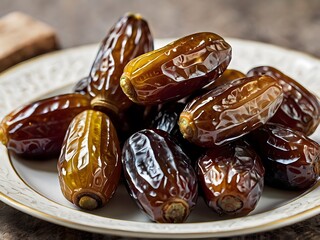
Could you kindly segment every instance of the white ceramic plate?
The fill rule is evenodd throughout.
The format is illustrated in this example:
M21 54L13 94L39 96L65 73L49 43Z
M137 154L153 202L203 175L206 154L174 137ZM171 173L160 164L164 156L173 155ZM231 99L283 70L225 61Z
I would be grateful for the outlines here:
M65 200L60 191L57 175L56 164L56 159L45 161L29 161L9 156L4 146L0 144L0 200L26 213L44 220L69 227L100 233L136 237L167 238L191 238L228 236L252 233L282 227L305 219L320 213L320 189L319 184L306 192L296 192L280 191L266 187L256 209L249 216L238 218L222 218L218 216L205 205L201 197L197 206L190 216L187 223L181 224L158 224L150 222L138 209L121 184L112 200L102 209L92 212L81 211ZM87 75L97 50L97 45L91 45L62 51L37 58L19 65L0 75L0 119L16 107L37 99L64 92L70 91L75 82L82 77ZM319 95L320 91L320 61L306 55L265 44L233 39L227 39L233 48L233 58L230 67L246 72L252 67L260 65L272 65L298 80L308 88ZM320 129L311 137L320 143ZM170 40L157 40L156 47L162 46Z

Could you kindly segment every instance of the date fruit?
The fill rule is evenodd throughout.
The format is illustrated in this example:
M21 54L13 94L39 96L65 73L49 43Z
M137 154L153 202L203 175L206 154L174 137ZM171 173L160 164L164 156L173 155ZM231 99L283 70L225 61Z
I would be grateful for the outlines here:
M180 114L184 108L185 104L181 102L172 102L165 104L161 105L160 110L159 108L158 113L152 121L152 127L162 130L171 134L175 135L176 129L176 127Z
M22 157L29 158L43 158L58 157L60 152L64 137L70 123L75 116L79 113L90 108L90 99L82 94L72 93L74 94L65 94L40 100L21 107L6 115L0 124L0 142L7 146L7 149Z
M57 165L60 185L63 195L71 202L77 206L84 209L91 210L104 206L112 196L116 189L121 175L121 168L120 149L117 134L112 123L107 115L101 112L93 110L87 110L77 115L71 123L66 134L60 156Z
M270 120L271 122L283 124L284 125L302 132L307 135L311 135L316 129L320 122L320 103L316 96L309 91L293 79L283 73L275 68L268 66L262 66L251 69L247 74L249 76L268 75L276 79L282 87L284 95L283 101L280 107L274 116Z
M196 204L198 189L196 174L190 164L190 160L183 152L179 146L171 139L167 133L161 130L144 129L134 134L128 139L124 145L122 153L122 160L124 172L130 194L136 201L139 206L153 221L169 223L184 222L187 218L191 210Z
M120 81L120 84L125 94L134 102L147 105L152 104L161 103L182 98L213 81L226 69L231 59L231 46L221 37L213 33L205 32L201 32L184 37L173 42L157 50L142 55L130 61L126 66Z
M123 146L123 143L134 133L142 129L149 128L152 120L158 112L158 106L154 105L155 106L146 106L140 105L133 103L130 107L123 112L118 115L118 117L119 121L115 124L117 131L120 143L120 146Z
M243 73L237 70L233 69L226 69L222 74L222 75L215 80L212 84L210 84L203 89L207 90L211 90L214 89L214 88L224 84L232 81L238 79L246 77L247 76Z
M268 123L262 127L257 129L248 135L248 138L250 142L262 159L266 171L265 180L266 184L279 188L290 189L294 190L305 189L313 185L319 177L320 171L320 148L319 144L307 137L302 133L279 124L273 123Z
M132 103L123 92L120 86L120 78L123 72L125 65L132 59L142 54L153 50L153 40L147 23L139 14L126 14L116 23L102 42L91 69L89 77L89 82L87 90L89 94L93 99L92 102L93 108L102 109L107 112L116 115L120 112L129 107Z
M196 98L187 105L180 115L179 121L180 131L187 140L202 147L212 147L226 143L239 138L267 122L274 114L280 105L283 97L281 86L272 77L266 76L254 76L256 77L244 78L227 83L216 88L201 96Z
M177 143L187 155L191 160L194 164L196 161L203 152L203 148L200 147L191 143L185 139L183 137L181 133L179 128L178 121L180 115L186 104L183 102L177 101L179 102L173 102L162 104L159 108L158 113L153 119L151 124L151 128L154 128L162 130L170 134L170 135Z
M78 93L85 94L83 95L87 94L87 89L89 82L89 77L83 77L85 78L81 78L75 85L73 89L73 92Z
M203 191L205 200L209 207L220 214L239 215L237 216L246 215L254 209L262 194L264 183L264 168L260 158L254 150L246 143L242 141L238 141L222 146L210 149L209 148L203 157L199 158L197 167L199 182Z

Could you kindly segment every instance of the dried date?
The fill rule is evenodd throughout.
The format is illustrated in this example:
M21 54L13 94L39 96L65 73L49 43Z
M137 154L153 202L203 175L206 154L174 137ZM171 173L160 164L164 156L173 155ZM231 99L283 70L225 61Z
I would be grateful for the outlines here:
M84 95L87 94L87 89L89 81L89 77L83 77L85 78L81 78L75 85L73 89L73 92L84 94Z
M248 135L248 139L259 155L260 155L266 170L265 180L266 184L279 188L298 190L301 189L305 189L313 185L319 177L320 171L320 148L319 144L307 137L302 133L279 124L271 123L267 123L267 124L257 129Z
M226 69L222 74L222 75L215 80L212 84L208 84L210 85L204 87L204 90L210 90L214 89L214 88L224 84L232 81L238 79L246 77L246 75L240 71L233 69Z
M154 128L162 130L170 134L170 135L177 143L183 150L188 156L191 160L194 164L198 158L203 152L203 148L200 147L191 143L185 139L183 137L181 133L179 128L178 121L180 115L186 104L183 102L177 101L179 102L171 102L163 105L159 108L158 113L153 119L151 124L151 128Z
M75 94L65 94L36 101L21 107L8 114L2 121L0 124L0 141L7 146L7 149L22 157L29 158L46 158L59 156L64 137L70 123L75 116L79 113L90 108L90 99L85 95L73 93Z
M269 120L272 122L279 123L302 132L307 135L311 135L316 129L320 122L320 103L316 96L314 95L300 84L293 79L283 73L277 69L269 66L262 66L251 69L247 74L248 76L267 75L275 78L282 87L284 95L283 101L280 107L274 116Z
M132 101L142 104L154 104L174 100L185 97L197 89L199 89L216 79L227 67L231 59L231 47L223 38L213 33L205 32L203 33L198 33L181 38L157 50L142 55L130 61L126 66L120 81L120 84L124 92Z
M249 78L244 78L227 83L216 88L201 96L196 98L187 105L180 115L179 122L180 131L187 140L202 147L212 147L216 145L220 145L231 141L237 139L264 124L272 117L280 105L283 97L281 86L272 77L266 76L257 76Z
M183 152L179 146L171 139L167 133L161 130L144 129L134 134L128 139L124 145L122 153L122 160L124 172L130 194L140 207L153 221L160 222L184 222L187 218L191 210L196 204L198 188L196 174L190 164L190 160Z
M197 164L199 182L203 191L205 200L209 207L210 207L219 214L238 215L238 216L245 215L255 209L257 203L261 197L264 185L264 168L260 158L257 154L247 143L240 141L210 149L198 160L198 166Z
M120 86L120 78L123 72L125 65L132 59L142 54L153 50L153 39L147 23L140 15L134 14L126 14L116 23L108 33L106 37L102 42L95 59L89 75L89 81L87 89L89 95L93 98L92 102L92 106L106 112L111 116L116 115L128 108L132 103L123 92Z
M84 209L91 210L104 206L112 196L116 189L121 175L121 169L120 148L116 132L113 125L108 116L101 112L93 110L87 110L77 115L71 123L66 134L60 156L57 165L60 185L63 195L71 202L77 206Z

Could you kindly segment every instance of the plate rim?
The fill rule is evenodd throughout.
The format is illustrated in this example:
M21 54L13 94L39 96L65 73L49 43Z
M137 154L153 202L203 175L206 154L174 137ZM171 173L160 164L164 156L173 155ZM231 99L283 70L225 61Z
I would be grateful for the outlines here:
M320 205L316 206L293 215L257 226L249 227L231 231L229 230L209 232L181 233L173 233L163 232L159 237L158 235L154 236L155 232L145 232L121 229L106 228L84 225L80 223L68 221L66 219L51 215L40 211L14 199L0 191L0 200L9 205L23 212L46 221L60 225L81 230L84 230L97 233L110 234L121 236L134 237L150 237L155 238L171 237L175 238L206 237L219 237L234 236L235 234L240 235L265 231L289 225L306 219L320 213ZM0 85L2 78L22 68L26 68L30 64L37 64L39 61L59 55L63 55L67 52L71 53L83 49L92 49L97 48L98 44L90 44L72 48L60 50L39 56L16 65L0 73ZM227 41L236 42L243 44L253 44L257 46L278 49L282 51L287 51L293 55L297 55L301 57L306 58L310 61L316 61L320 66L320 60L309 54L266 43L256 42L251 40L247 40L232 38L226 38ZM213 222L205 222L201 223L184 223L184 225L197 225L210 224ZM11 160L9 159L14 174L23 182L23 181L13 167ZM319 181L315 188L311 192L315 191L319 192ZM156 39L168 42L173 39ZM126 220L110 219L112 220L130 222ZM40 195L32 187L31 190ZM149 225L158 223L142 223ZM55 89L51 89L50 91L55 91ZM30 188L25 182L24 184ZM164 226L169 224L163 224Z
M94 226L90 226L76 222L69 221L65 219L45 213L24 204L0 192L0 200L12 207L31 216L62 226L84 231L103 234L110 234L123 237L164 238L170 237L179 239L184 238L191 238L195 237L199 238L214 237L229 237L239 235L250 234L267 231L287 226L307 219L320 213L320 205L287 217L270 222L254 226L233 230L211 231L203 232L181 233L180 232L174 233L160 233L163 235L153 235L159 232L145 232L122 229L105 228ZM198 223L182 223L185 225L201 225L213 223L217 221L212 222ZM158 224L160 223L148 223L142 222L139 224L148 225ZM114 221L132 222L126 220L110 219ZM316 188L319 188L320 184L318 181ZM71 209L78 212L80 210ZM160 224L162 225L172 225L170 224ZM226 221L225 219L220 221ZM260 215L257 214L253 216Z

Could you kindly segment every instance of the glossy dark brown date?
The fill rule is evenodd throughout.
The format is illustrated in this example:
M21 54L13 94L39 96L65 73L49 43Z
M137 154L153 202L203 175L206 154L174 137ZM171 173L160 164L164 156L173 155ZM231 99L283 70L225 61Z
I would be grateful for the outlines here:
M313 185L319 177L320 171L320 148L319 144L305 136L304 134L300 132L275 123L268 123L262 127L257 129L248 135L248 139L259 155L260 155L266 170L265 180L266 184L279 188L292 189L305 189Z
M204 156L199 159L197 167L198 171L199 182L203 191L205 199L209 207L210 207L219 214L241 215L245 215L255 209L257 203L261 197L264 185L264 168L260 158L254 150L246 143L241 141L242 142L234 142L230 144L210 149L206 152Z
M31 158L41 158L56 157L59 155L64 137L68 127L73 118L79 113L90 108L90 99L84 95L75 93L73 94L65 94L37 101L21 107L8 114L2 121L0 124L0 141L7 146L7 149L22 157Z
M116 115L129 107L132 103L123 92L120 86L120 78L123 72L125 65L132 59L142 54L153 50L153 40L147 23L140 15L134 14L126 14L116 23L108 33L106 37L102 42L91 69L89 77L89 82L87 90L89 95L93 98L92 105L97 108Z
M158 113L152 121L152 127L159 129L174 135L176 131L176 127L180 114L184 108L185 107L185 103L179 102L172 102L165 104L161 105L159 111L158 109Z
M283 101L280 107L274 116L269 120L272 122L279 123L302 132L307 135L311 135L316 129L320 122L320 103L316 96L314 95L300 84L293 79L283 73L277 69L269 66L262 66L251 69L247 74L249 76L268 75L276 79L282 87L284 95Z
M178 121L180 115L186 104L180 101L178 102L172 102L165 104L161 105L158 110L158 114L154 118L152 121L151 126L153 128L159 129L169 133L172 137L188 156L194 164L198 158L202 154L204 150L200 147L191 143L185 139L183 137L181 133L179 128Z
M220 145L231 141L237 139L264 124L272 117L280 105L283 97L281 86L272 78L268 76L254 76L256 77L244 78L227 83L216 88L201 96L196 98L187 105L180 115L179 121L180 131L187 140L202 147L212 147L216 145Z
M75 117L71 123L66 134L60 156L57 166L59 175L59 181L63 195L71 202L81 208L91 210L104 206L112 196L116 189L121 175L121 161L120 156L121 152L116 132L113 125L108 116L101 112L93 110L88 110L82 112Z
M153 106L146 106L140 105L133 103L130 107L118 115L118 117L119 121L115 123L115 124L121 145L122 146L125 141L133 134L138 131L150 127L152 121L158 113L158 111L159 107L155 105Z
M87 89L89 82L89 77L86 77L82 78L77 82L73 88L73 90L74 92L84 94L84 95L87 94Z
M181 38L161 48L142 55L130 61L126 66L120 82L122 88L124 92L132 101L142 104L155 104L182 98L213 81L226 69L231 59L231 46L219 36L213 33L206 32L204 33L198 33Z
M183 152L179 146L172 140L166 132L159 130L144 129L134 134L126 141L123 147L122 158L124 173L128 186L130 194L136 201L140 207L153 221L170 223L177 222L184 222L187 218L191 210L196 204L198 188L196 175L190 164L190 160Z

